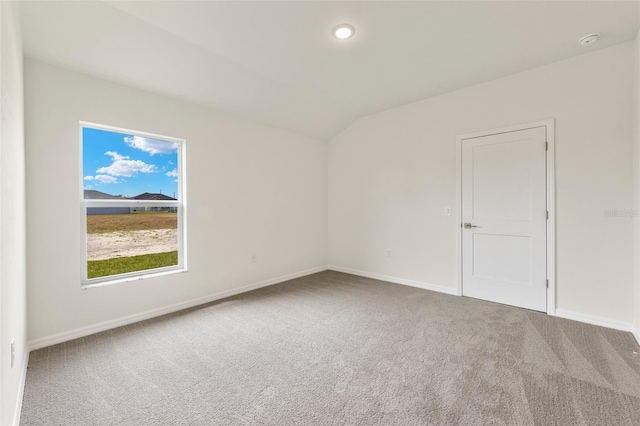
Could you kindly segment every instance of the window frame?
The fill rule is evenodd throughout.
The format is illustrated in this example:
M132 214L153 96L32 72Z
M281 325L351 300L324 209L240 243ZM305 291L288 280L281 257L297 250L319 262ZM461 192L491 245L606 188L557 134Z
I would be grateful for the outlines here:
M79 121L80 157L79 178L81 256L81 285L83 289L119 283L137 281L170 274L187 272L186 239L186 160L186 139L172 137L145 132L84 121ZM84 128L120 133L128 135L145 137L177 143L177 163L178 177L177 200L140 200L84 199L83 130ZM142 270L121 274L117 274L94 278L87 278L87 209L91 207L177 207L177 213L178 265Z

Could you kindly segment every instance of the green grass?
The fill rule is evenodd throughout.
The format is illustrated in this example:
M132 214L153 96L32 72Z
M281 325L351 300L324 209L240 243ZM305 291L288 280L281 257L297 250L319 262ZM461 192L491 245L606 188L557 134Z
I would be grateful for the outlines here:
M87 271L89 279L144 270L152 269L170 266L174 266L178 264L178 251L171 251L173 252L157 253L127 257L115 258L103 260L91 261L87 261Z
M150 230L161 229L177 229L177 214L169 212L136 212L132 214L115 214L93 215L87 215L87 234L102 233L106 233L122 231Z

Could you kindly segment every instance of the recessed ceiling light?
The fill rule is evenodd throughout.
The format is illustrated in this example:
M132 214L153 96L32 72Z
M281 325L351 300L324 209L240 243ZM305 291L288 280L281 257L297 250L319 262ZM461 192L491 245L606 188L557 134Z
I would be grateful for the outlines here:
M347 24L340 24L333 29L333 34L336 38L341 39L347 39L353 36L355 32L355 28L351 25Z
M601 35L601 33L592 33L587 35L586 35L579 39L578 42L581 46L587 46L595 43Z

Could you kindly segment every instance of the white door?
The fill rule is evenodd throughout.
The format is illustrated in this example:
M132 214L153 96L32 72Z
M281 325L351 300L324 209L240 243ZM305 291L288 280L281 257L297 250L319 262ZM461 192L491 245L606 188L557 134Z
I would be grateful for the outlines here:
M546 127L538 127L529 129L462 140L462 283L463 295L535 310L546 312L547 279L546 274L546 234L547 218L546 195Z

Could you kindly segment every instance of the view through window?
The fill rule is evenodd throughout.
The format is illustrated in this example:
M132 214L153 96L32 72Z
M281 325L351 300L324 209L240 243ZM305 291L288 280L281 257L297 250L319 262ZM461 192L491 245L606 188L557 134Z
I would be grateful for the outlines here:
M83 209L85 225L84 235L86 243L82 268L84 284L98 283L106 281L183 268L184 264L182 245L182 223L183 209L181 189L182 179L181 151L184 141L94 125L81 124L82 153Z

